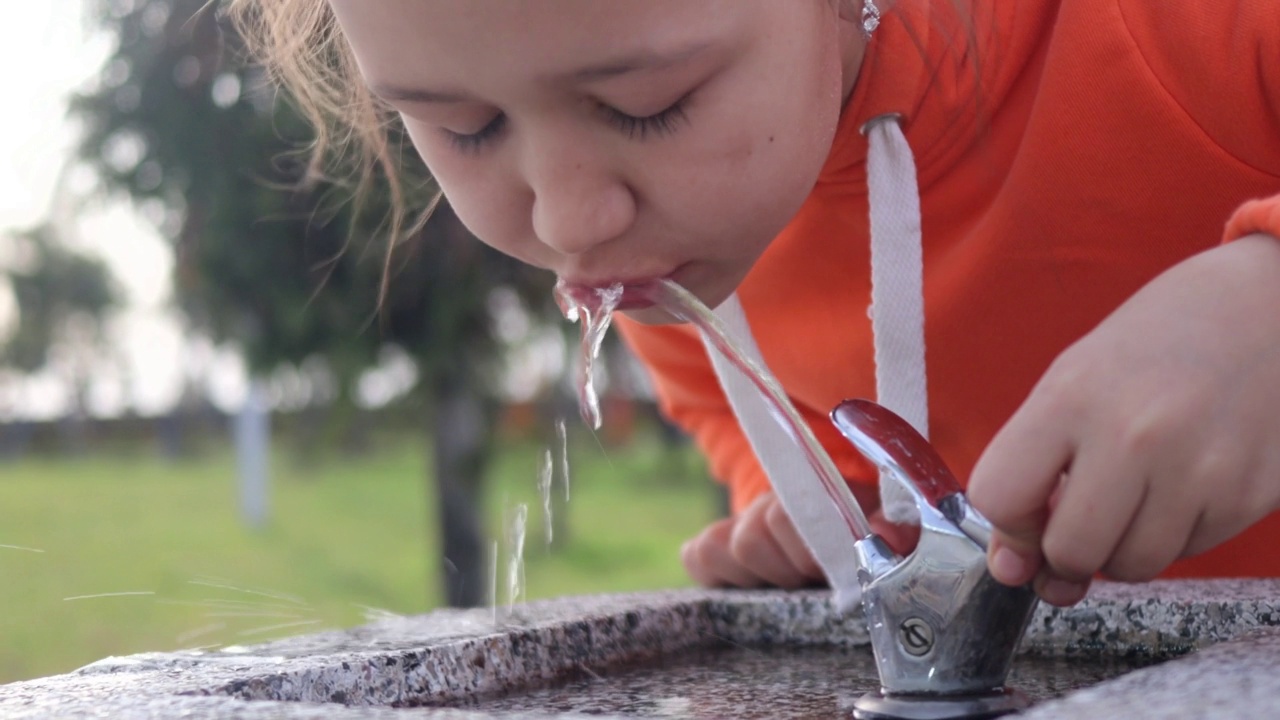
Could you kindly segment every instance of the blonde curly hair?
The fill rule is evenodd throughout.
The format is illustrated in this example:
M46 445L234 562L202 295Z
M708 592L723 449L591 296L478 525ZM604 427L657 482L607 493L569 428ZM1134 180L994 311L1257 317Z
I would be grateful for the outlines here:
M420 230L441 198L439 191L427 188L419 217L407 223L410 194L417 201L419 187L408 187L399 144L391 131L399 122L398 116L371 93L361 78L356 61L326 0L221 0L221 9L233 23L252 60L259 62L273 82L285 91L314 131L303 183L327 182L353 185L357 214L368 193L384 179L389 193L389 217L385 219L390 247L385 256L380 302L385 299L395 245Z

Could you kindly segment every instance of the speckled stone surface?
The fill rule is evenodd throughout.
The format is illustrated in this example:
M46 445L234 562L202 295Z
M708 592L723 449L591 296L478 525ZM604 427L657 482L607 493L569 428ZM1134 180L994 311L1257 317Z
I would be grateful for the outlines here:
M495 624L489 611L440 611L421 616L389 619L347 631L323 633L228 651L145 654L104 660L74 673L0 686L0 717L223 718L430 718L434 720L477 720L495 718L645 717L680 718L745 717L829 717L847 712L845 701L875 683L862 617L836 615L826 592L670 592L565 598L520 606ZM1280 581L1216 581L1098 585L1082 605L1066 610L1040 608L1023 645L1029 656L1107 663L1119 658L1154 660L1186 655L1042 702L1024 715L1029 718L1163 717L1254 717L1280 711L1280 633ZM700 674L696 653L727 643L790 666L788 654L826 645L844 672L824 669L821 649L808 651L819 669L781 676L770 695L755 694L754 672L734 672L732 662ZM627 687L624 702L586 707L573 703L575 683L616 675L637 664L672 665L684 657L688 680ZM784 701L792 684L796 700L822 694L837 699L815 710Z

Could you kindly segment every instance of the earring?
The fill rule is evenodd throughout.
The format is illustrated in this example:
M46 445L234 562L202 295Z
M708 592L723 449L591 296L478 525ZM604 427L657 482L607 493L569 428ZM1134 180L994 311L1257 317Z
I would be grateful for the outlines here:
M881 20L881 12L876 4L875 0L863 0L863 7L861 15L861 19L864 36L869 40L879 25Z

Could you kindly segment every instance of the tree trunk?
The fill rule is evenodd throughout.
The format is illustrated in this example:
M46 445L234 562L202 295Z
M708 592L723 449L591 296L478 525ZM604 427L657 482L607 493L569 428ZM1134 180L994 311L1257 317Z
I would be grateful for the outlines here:
M469 391L469 384L464 377L441 368L438 372L431 404L435 486L437 494L438 518L442 544L442 571L446 603L454 607L477 607L489 602L489 562L480 510L484 472L492 433L492 425L485 399Z

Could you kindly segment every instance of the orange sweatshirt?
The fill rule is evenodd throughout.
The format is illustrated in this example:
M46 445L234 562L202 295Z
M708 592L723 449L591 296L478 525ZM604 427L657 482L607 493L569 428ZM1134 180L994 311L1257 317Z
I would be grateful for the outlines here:
M976 0L969 23L961 23L945 0L900 0L875 33L825 168L807 201L739 287L739 296L764 358L850 482L874 483L875 473L833 428L825 415L843 398L876 396L871 330L869 230L863 122L883 113L898 113L915 156L921 193L930 438L960 479L967 478L981 451L1058 354L1164 269L1225 239L1260 231L1280 237L1280 24L1271 0ZM652 373L662 410L693 435L740 510L769 485L720 389L699 337L687 326L645 327L620 318L622 335ZM1280 575L1279 512L1214 551L1176 563L1165 576Z

